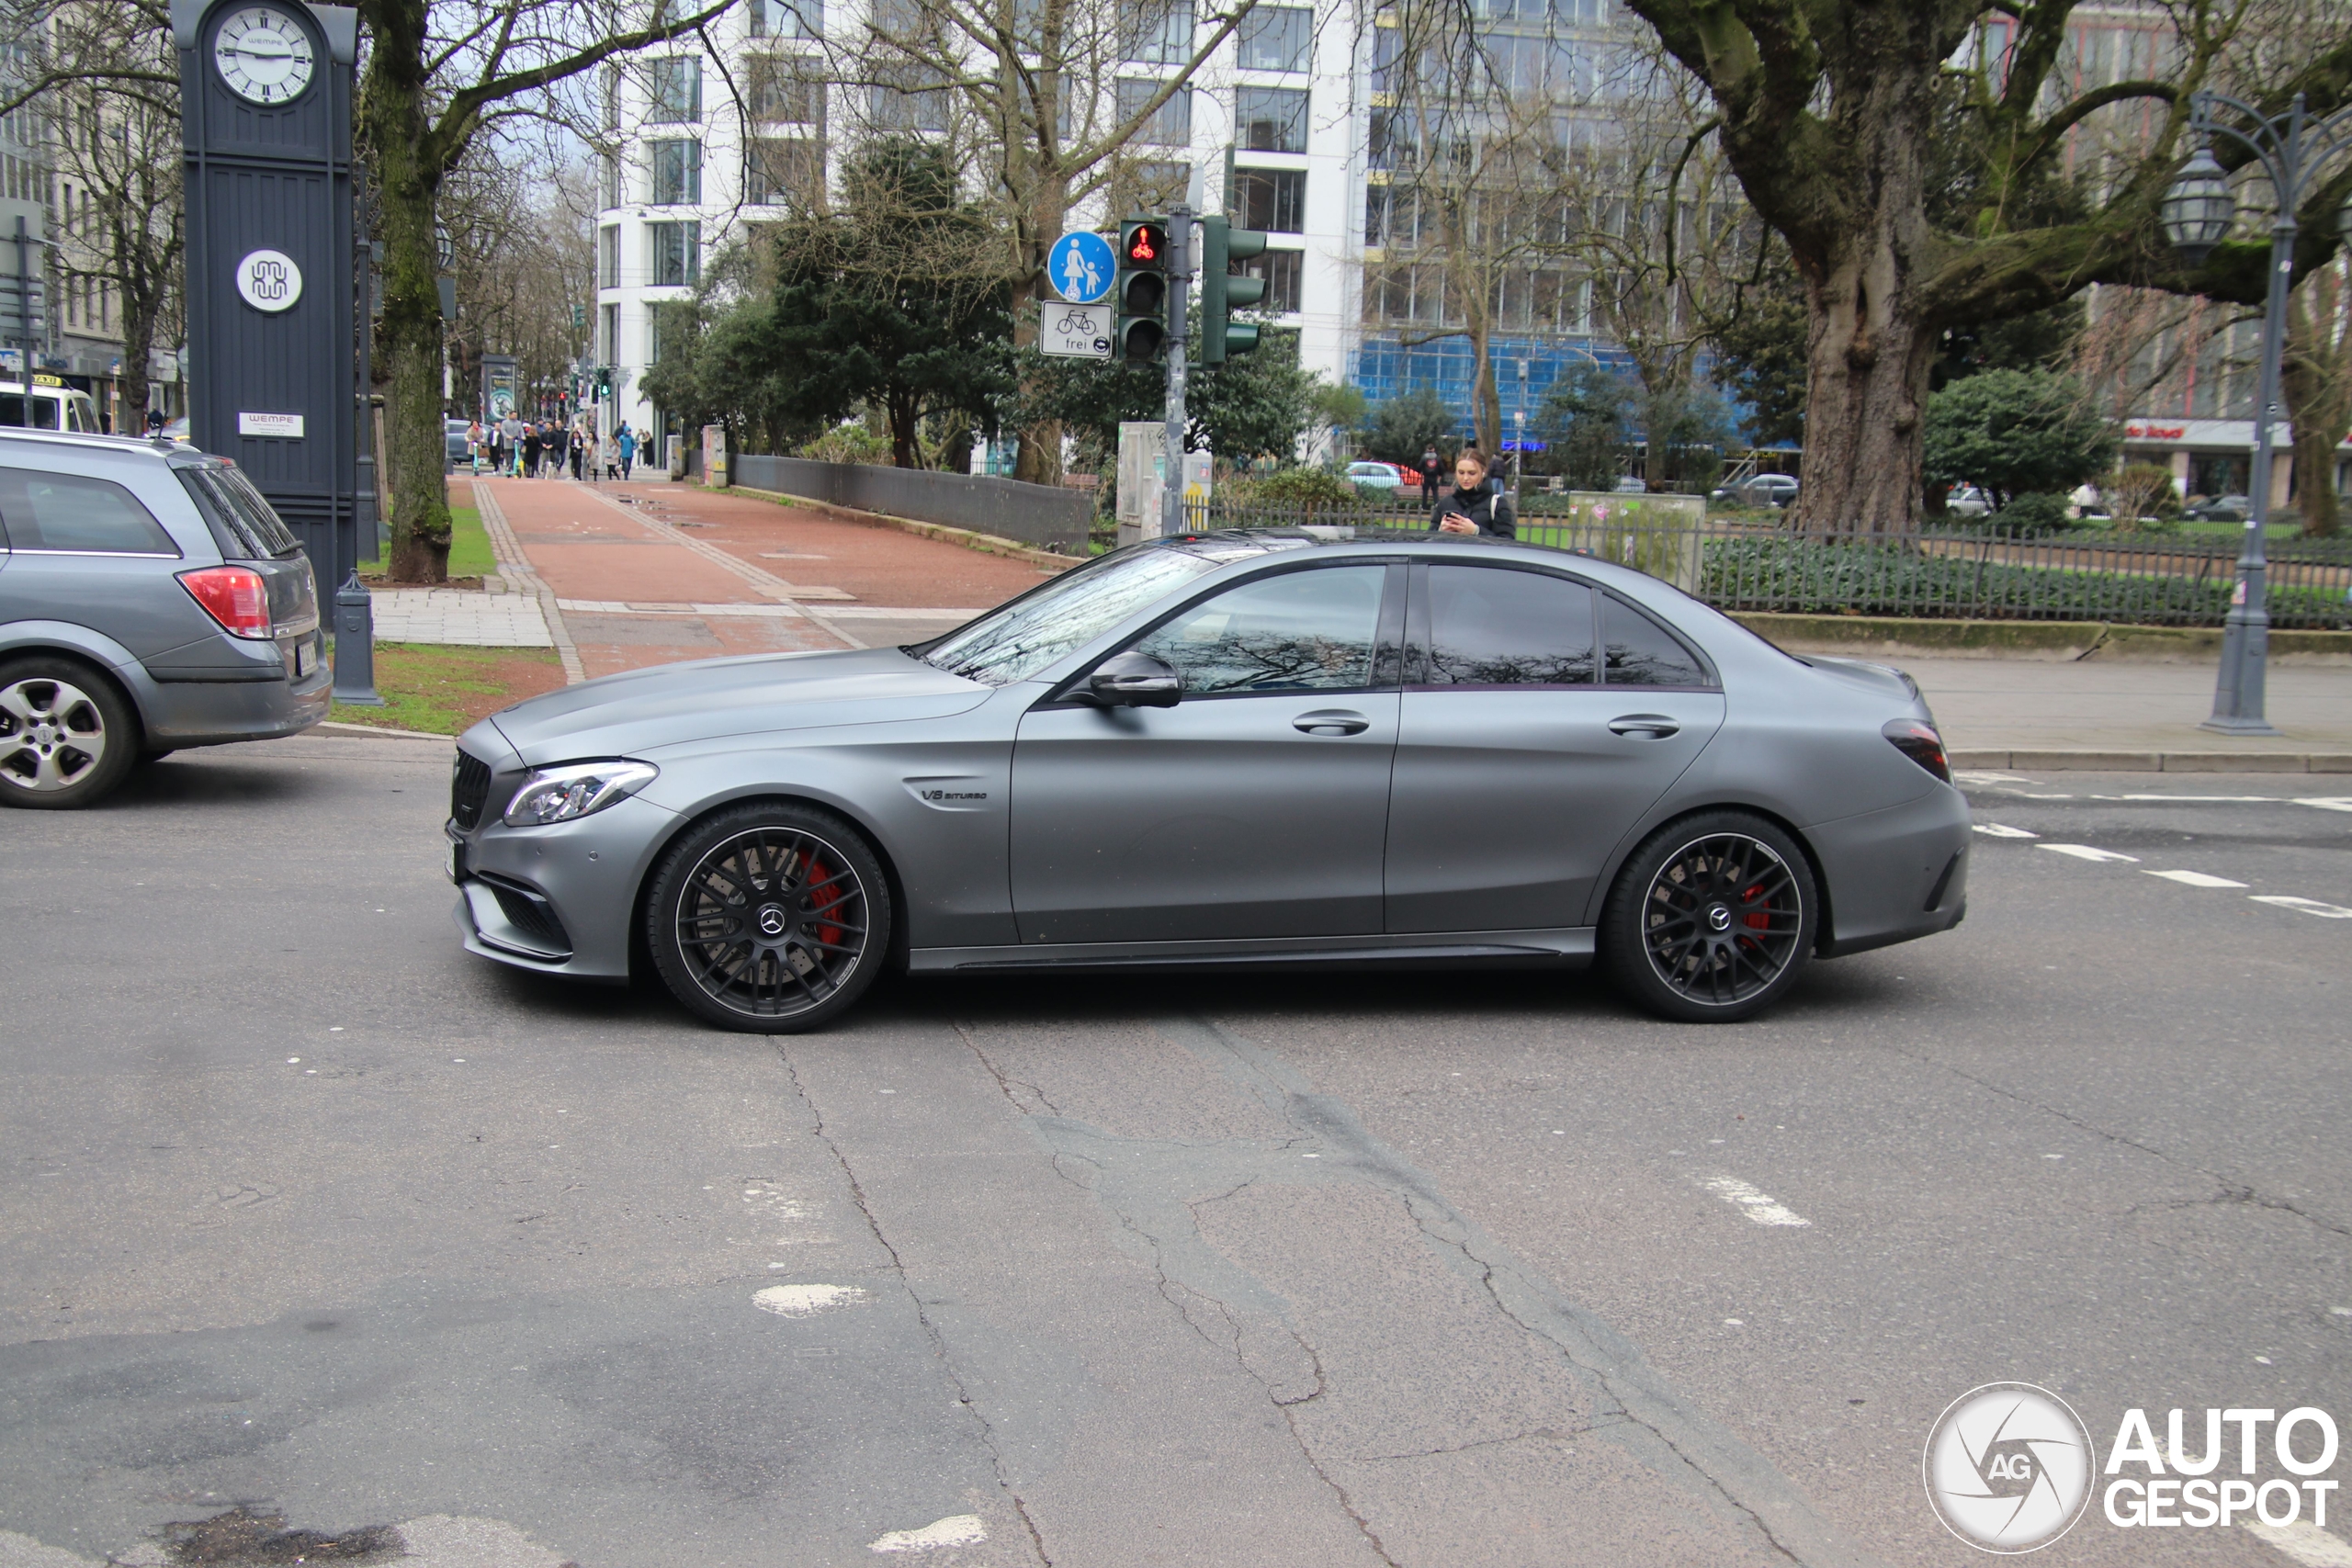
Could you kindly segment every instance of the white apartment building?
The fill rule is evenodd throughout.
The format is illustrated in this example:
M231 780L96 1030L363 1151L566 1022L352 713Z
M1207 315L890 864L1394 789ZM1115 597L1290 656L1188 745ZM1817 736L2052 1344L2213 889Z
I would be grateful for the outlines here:
M1441 383L1466 409L1469 358L1463 343L1399 351L1375 325L1367 355L1364 290L1367 243L1368 192L1385 181L1372 136L1378 25L1368 3L1317 0L1309 5L1260 5L1149 122L1116 189L1086 201L1070 218L1071 227L1107 227L1123 215L1111 203L1173 199L1190 168L1201 169L1206 207L1272 236L1267 254L1249 265L1269 284L1262 307L1272 324L1299 331L1303 364L1336 380L1360 380L1371 397L1389 397L1414 381ZM712 33L723 58L708 59L697 39L655 51L609 80L608 127L624 152L605 164L597 233L597 360L614 367L615 399L603 416L608 428L623 419L654 438L650 457L661 461L664 417L638 389L640 373L659 354L651 306L689 296L702 266L820 165L837 173L854 127L872 123L871 87L844 85L831 53L865 35L865 0L758 0L730 12ZM1113 80L1100 86L1099 116L1123 116L1141 105L1192 56L1207 26L1158 0L1152 16L1128 28ZM905 95L899 119L922 130L944 111L922 93ZM1599 26L1606 0L1550 0ZM1498 353L1523 358L1534 344L1498 344ZM1520 0L1480 0L1506 11ZM1548 367L1530 395L1540 400Z

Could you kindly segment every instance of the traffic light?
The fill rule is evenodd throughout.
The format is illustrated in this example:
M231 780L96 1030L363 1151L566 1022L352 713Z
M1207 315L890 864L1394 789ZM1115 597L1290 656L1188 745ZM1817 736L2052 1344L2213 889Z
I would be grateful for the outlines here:
M612 369L608 367L597 367L594 375L594 385L598 400L603 400L610 397L612 384Z
M1165 222L1158 219L1131 219L1123 223L1114 288L1116 359L1131 362L1149 361L1159 356L1166 339L1168 294L1167 268L1169 236Z
M1223 364L1229 355L1250 352L1259 344L1260 328L1254 324L1231 322L1230 310L1261 303L1267 286L1263 277L1232 276L1229 271L1230 261L1259 256L1266 251L1268 237L1264 232L1231 228L1226 217L1203 217L1200 271L1202 309L1202 360L1204 365Z

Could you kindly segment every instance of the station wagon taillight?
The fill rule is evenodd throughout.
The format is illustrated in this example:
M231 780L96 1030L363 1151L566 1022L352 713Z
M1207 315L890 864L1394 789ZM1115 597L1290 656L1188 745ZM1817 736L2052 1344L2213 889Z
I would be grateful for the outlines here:
M266 640L274 634L266 585L260 572L245 567L225 565L181 572L177 578L193 598L224 630L238 637Z

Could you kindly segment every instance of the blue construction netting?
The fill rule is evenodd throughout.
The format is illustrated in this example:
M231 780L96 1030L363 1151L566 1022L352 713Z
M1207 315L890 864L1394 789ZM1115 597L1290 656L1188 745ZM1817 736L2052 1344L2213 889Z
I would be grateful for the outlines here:
M1350 378L1370 402L1379 403L1423 388L1434 389L1459 413L1458 429L1465 437L1474 433L1471 408L1476 361L1469 341L1455 337L1408 347L1393 338L1368 337L1351 357ZM1575 366L1597 362L1629 378L1637 374L1632 358L1623 348L1600 339L1571 341L1498 338L1489 344L1505 432L1515 432L1514 412L1522 409L1532 427L1555 379ZM1751 411L1735 401L1732 405L1733 419L1743 423ZM1528 367L1523 383L1518 367L1522 359ZM1698 372L1704 378L1710 367L1703 358Z

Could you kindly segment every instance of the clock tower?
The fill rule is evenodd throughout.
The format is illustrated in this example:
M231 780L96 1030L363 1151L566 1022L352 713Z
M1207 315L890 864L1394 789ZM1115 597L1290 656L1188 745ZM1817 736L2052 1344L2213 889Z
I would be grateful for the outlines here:
M352 136L356 15L351 7L291 0L170 0L182 89L187 221L186 280L192 442L204 450L234 459L303 542L319 579L322 604L358 559L357 408L365 314L357 302Z

